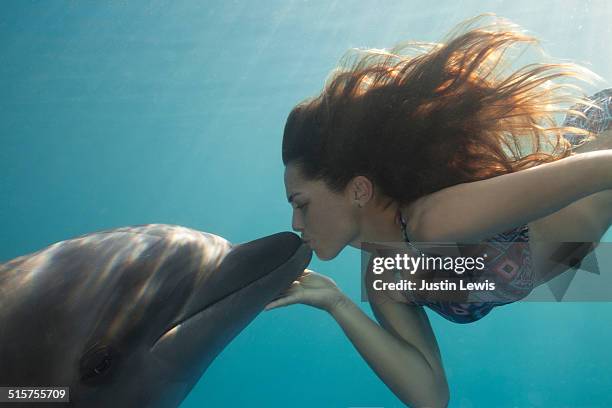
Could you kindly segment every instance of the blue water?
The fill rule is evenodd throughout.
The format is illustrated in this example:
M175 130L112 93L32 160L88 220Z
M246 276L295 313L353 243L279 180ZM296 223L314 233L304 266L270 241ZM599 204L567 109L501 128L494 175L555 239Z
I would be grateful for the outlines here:
M0 259L4 260L42 248L51 243L88 232L126 225L154 223L180 224L223 236L236 243L290 229L290 208L285 199L280 144L285 117L296 102L320 90L325 77L348 47L384 48L406 39L436 41L462 19L489 11L505 16L539 37L550 56L583 63L609 81L612 76L612 8L607 1L466 1L462 2L364 1L118 1L101 2L4 0L0 6L0 155L3 168L0 178ZM455 325L428 311L440 346L452 394L451 407L612 407L612 346L612 303L519 303L500 308L473 325ZM215 361L181 407L393 407L402 405L363 361L329 315L307 306L297 305L261 314ZM359 301L359 252L349 248L331 262L314 261L309 268L331 276L352 299ZM360 304L371 316L367 303Z

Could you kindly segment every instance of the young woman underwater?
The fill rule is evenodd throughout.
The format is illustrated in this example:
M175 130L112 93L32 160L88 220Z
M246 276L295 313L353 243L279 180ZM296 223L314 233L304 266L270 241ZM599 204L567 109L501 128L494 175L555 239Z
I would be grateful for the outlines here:
M548 260L561 242L598 242L612 222L612 133L610 129L610 91L604 91L589 99L571 95L577 88L554 82L570 77L582 79L590 75L575 65L538 63L508 72L511 55L519 46L537 42L506 21L497 19L491 26L481 25L481 16L460 25L442 44L401 44L391 50L367 50L345 69L335 70L320 95L298 104L290 113L285 127L282 148L287 198L293 208L292 224L321 260L332 260L347 244L360 249L363 242L519 242L528 243L522 253L507 254L520 269L521 280L530 282L527 292L562 272ZM410 406L440 407L449 404L449 389L438 345L423 306L400 296L387 296L368 288L368 299L379 325L373 321L327 277L308 269L283 295L267 305L267 310L300 302L329 312L367 363L401 401ZM425 305L453 322L468 323L486 316L495 305L434 302ZM556 125L554 114L567 113L563 127Z

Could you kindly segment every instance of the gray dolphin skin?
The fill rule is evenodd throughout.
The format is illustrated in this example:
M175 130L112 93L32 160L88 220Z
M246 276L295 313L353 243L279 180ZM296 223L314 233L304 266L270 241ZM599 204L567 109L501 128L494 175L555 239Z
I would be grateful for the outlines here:
M292 283L310 262L312 251L295 233L283 232L234 246L222 237L175 225L151 224L103 231L60 242L34 253L0 264L0 386L70 386L70 403L63 406L83 407L177 407L188 394L217 355L262 311L264 306ZM30 406L62 406L57 404L35 403ZM13 407L24 406L18 403L9 403Z

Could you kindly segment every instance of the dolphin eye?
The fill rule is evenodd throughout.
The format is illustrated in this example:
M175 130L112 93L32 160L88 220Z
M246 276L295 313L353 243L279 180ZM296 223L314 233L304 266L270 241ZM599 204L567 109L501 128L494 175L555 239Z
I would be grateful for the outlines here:
M112 346L103 344L96 344L89 349L82 357L80 363L80 378L82 383L93 385L108 381L110 377L109 373L113 371L118 355Z

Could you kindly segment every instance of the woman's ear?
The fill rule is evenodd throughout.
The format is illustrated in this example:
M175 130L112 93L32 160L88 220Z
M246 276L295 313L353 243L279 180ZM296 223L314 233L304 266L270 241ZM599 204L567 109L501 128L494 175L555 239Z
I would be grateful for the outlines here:
M371 181L366 177L360 175L355 177L351 180L350 187L350 198L360 207L362 207L373 198L373 185Z

